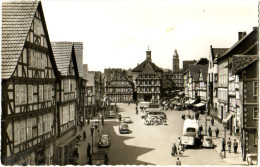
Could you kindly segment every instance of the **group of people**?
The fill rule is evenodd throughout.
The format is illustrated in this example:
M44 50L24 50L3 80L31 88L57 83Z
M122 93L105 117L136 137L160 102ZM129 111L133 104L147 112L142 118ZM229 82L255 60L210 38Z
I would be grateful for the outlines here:
M226 144L228 146L228 150L230 154L231 152L232 143L229 137L227 142L226 143L224 138L223 137L222 144L222 151L226 150L225 149ZM238 143L235 138L233 144L234 153L237 153Z
M172 147L172 150L171 155L174 156L181 156L182 158L184 151L184 147L181 142L181 138L179 136L178 141L177 145L179 146L176 146L175 142ZM180 166L181 165L181 161L180 161L179 157L177 157L176 164L176 165Z
M212 123L210 124L212 125L208 127L208 134L211 138L212 136L212 131L211 127L212 126L214 126L214 118L212 117L210 121ZM219 136L219 128L217 127L216 126L215 133L216 138L220 137ZM199 135L202 135L203 130L203 126L201 125L200 124L199 131Z
M184 152L184 147L181 143L181 140L179 136L178 141L177 145L179 146L176 146L175 142L172 147L172 150L171 155L174 156L179 155L177 156L182 156Z

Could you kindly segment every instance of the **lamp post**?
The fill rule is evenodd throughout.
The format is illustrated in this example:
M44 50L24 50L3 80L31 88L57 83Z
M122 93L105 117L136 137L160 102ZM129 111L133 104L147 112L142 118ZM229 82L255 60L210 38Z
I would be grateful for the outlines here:
M224 131L224 138L225 144L226 142L226 130L227 126L223 121ZM226 144L224 146L224 158L226 158Z
M93 138L94 126L92 125L90 129L91 130L92 142L92 155L93 153Z

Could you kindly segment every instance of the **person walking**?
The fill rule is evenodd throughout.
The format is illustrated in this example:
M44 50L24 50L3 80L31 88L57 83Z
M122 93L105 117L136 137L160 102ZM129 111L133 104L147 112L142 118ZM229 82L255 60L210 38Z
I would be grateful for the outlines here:
M178 144L177 142L179 148L179 145L181 145L181 140L179 136L178 139Z
M216 138L218 138L219 132L218 126L215 130Z
M178 158L177 157L176 164L177 166L181 166L181 160Z
M136 105L136 114L138 114L138 107Z
M212 135L212 131L210 126L209 125L208 131L209 135L211 133Z
M214 126L214 119L215 118L211 117L211 125Z
M177 148L175 142L172 147L172 150L171 155L174 156L177 154Z
M87 157L90 158L90 154L91 148L90 144L88 142L87 151Z
M235 138L233 143L234 153L237 153L238 143Z
M225 151L225 147L226 143L224 137L222 140L222 151Z
M229 153L231 153L231 147L232 143L230 139L231 138L228 138L227 145L228 145Z
M210 137L212 137L212 132L211 127L208 131Z
M199 128L200 136L202 134L203 130L203 128L201 124Z
M84 129L83 134L83 141L86 141L86 133Z

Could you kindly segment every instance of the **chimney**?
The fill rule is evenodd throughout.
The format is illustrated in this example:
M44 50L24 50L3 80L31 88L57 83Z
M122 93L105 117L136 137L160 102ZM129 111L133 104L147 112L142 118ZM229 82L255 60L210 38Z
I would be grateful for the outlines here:
M238 40L241 40L243 37L243 32L238 32Z

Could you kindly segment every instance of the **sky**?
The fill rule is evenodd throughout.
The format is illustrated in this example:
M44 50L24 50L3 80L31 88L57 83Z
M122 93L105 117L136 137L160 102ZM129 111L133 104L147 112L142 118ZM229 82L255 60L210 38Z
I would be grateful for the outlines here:
M74 41L83 42L84 47L83 54L83 63L88 65L89 71L104 71L104 68L117 68L132 69L145 60L148 46L152 52L152 61L161 68L165 68L172 69L172 58L175 48L179 55L182 69L182 61L209 57L210 44L216 48L230 48L238 39L238 32L242 31L251 32L253 28L258 25L258 1L252 1L169 1L165 0L141 1L134 0L130 1L125 0L121 1L114 1L110 0L104 1L99 0L75 1L70 0L64 1L59 1L43 0L42 4L49 35L51 41Z

